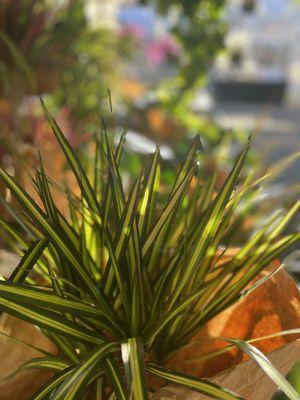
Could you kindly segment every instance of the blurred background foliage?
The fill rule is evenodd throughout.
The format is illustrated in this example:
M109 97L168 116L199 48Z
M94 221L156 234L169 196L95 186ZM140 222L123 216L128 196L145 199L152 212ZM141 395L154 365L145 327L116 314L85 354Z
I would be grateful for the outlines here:
M172 117L188 129L194 130L205 131L205 135L209 140L215 144L219 142L223 132L214 125L209 122L195 116L190 109L190 104L195 96L198 89L206 83L208 70L212 66L216 56L224 46L224 38L226 31L226 24L222 16L224 11L225 1L221 0L205 1L207 0L193 1L189 0L184 2L177 0L157 0L155 4L159 13L163 15L169 15L171 20L170 25L171 31L178 41L183 51L181 57L173 58L170 60L176 65L176 74L171 78L163 82L157 90L157 98L159 106L163 106ZM144 4L152 4L151 0L139 0Z
M195 134L200 133L202 146L199 150L200 173L199 178L205 182L213 175L212 195L220 188L240 147L247 139L249 133L242 129L226 129L216 122L213 115L195 108L193 104L199 93L211 84L210 72L218 55L224 53L225 40L228 28L224 14L226 6L225 0L203 0L182 2L177 0L139 0L135 2L106 2L74 0L4 0L0 12L0 116L2 122L0 136L0 162L26 185L25 170L28 164L33 167L39 163L35 148L39 147L45 160L49 160L49 173L51 177L64 176L64 163L50 134L39 104L39 96L43 97L58 120L70 142L76 147L88 165L90 160L90 150L89 139L100 126L99 115L104 116L111 130L112 140L117 140L123 128L128 129L127 141L123 169L130 180L134 178L150 152L154 151L156 142L161 145L164 168L163 182L168 186L172 184L175 171ZM269 211L259 199L261 188L254 188L248 202L236 217L236 225L244 228L243 234L231 232L231 239L236 246L251 235L262 213L272 213L272 202ZM267 169L253 150L249 155L244 177L250 172L258 175ZM298 189L294 187L285 191L284 199L280 199L284 206L289 207Z
M92 113L99 112L99 106L103 98L107 96L107 88L109 84L117 91L115 83L119 73L122 60L130 55L131 47L130 37L123 38L106 29L94 29L89 26L84 11L84 2L80 0L68 0L61 4L44 0L16 0L8 1L4 0L0 10L1 43L0 52L1 80L0 93L2 98L9 99L17 104L21 101L23 96L51 94L51 100L57 109L63 107L68 108L73 116L78 120L88 119Z
M165 166L163 181L169 186L174 178L174 173L195 134L201 133L202 147L199 151L199 161L202 166L200 176L204 181L215 174L214 191L220 187L241 145L247 140L248 132L242 129L228 129L216 122L214 114L195 106L198 96L211 85L211 74L217 57L225 52L225 41L228 29L228 20L224 17L227 4L224 0L203 0L182 2L177 0L139 0L135 2L106 2L74 0L3 0L0 11L0 115L1 121L0 144L0 162L20 179L24 181L24 161L34 167L39 161L34 147L39 146L46 160L48 156L53 176L63 175L64 166L50 134L39 104L39 96L43 97L56 116L66 135L88 164L90 151L89 139L99 127L99 115L103 115L111 129L111 135L117 138L124 127L128 130L124 169L131 180L145 161L145 155L154 150L156 142L162 146L162 155ZM240 213L249 228L244 236L251 235L263 205L256 194ZM266 167L260 160L257 152L251 151L245 176L251 171L257 174L264 173ZM285 196L280 198L284 206L289 207L298 187L294 187L289 190L284 189ZM253 2L242 2L248 13L255 6Z
M25 158L32 153L31 144L51 148L50 139L40 111L38 97L43 96L52 110L57 113L58 119L72 143L84 150L89 128L96 129L98 114L105 115L112 127L124 126L148 137L155 142L170 144L175 157L171 157L169 174L172 179L172 168L177 165L194 135L199 131L206 142L206 165L215 168L219 162L230 165L231 159L231 141L233 136L243 142L247 136L241 132L236 134L228 133L208 118L197 115L191 110L190 104L197 90L204 84L207 70L211 66L215 56L222 47L225 25L221 17L224 1L179 2L175 1L157 2L155 9L169 21L168 32L164 32L162 38L151 35L129 22L116 28L106 23L91 24L86 7L87 3L80 0L67 0L62 2L45 0L4 0L0 12L0 66L1 70L0 103L0 115L3 122L1 135L2 153L9 154L15 159L25 153ZM145 73L149 72L150 78L144 80L138 75L131 78L131 69L136 62L140 65L144 56L147 64ZM127 164L136 170L142 157L136 156L129 159ZM109 113L108 96L108 87L112 95L114 114ZM229 149L229 157L224 157L224 148ZM222 142L223 146L222 157L218 155ZM160 68L169 73L159 75ZM7 156L5 162L13 162ZM152 2L145 2L148 8Z

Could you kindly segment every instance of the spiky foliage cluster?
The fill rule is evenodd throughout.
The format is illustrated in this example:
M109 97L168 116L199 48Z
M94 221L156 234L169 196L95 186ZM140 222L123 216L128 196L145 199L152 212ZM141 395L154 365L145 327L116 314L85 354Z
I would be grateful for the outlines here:
M249 287L249 282L276 257L299 239L300 233L280 236L285 226L299 208L299 203L286 215L271 221L232 257L225 262L222 256L227 249L219 250L234 212L249 186L237 188L240 173L248 151L248 145L242 150L221 190L212 198L213 180L199 186L197 154L201 144L197 136L194 141L163 207L158 201L160 186L160 156L157 148L148 165L131 188L124 187L119 168L125 137L124 133L114 151L104 128L96 139L93 177L89 178L82 165L53 118L45 110L54 133L76 178L80 191L79 196L66 188L70 214L67 218L58 210L51 197L51 184L42 165L36 173L34 181L41 204L37 204L4 170L0 172L1 179L20 204L21 212L10 210L21 228L27 234L21 234L1 220L1 228L5 237L22 257L20 263L10 277L0 282L0 309L38 326L59 348L59 356L47 354L26 364L26 368L45 368L55 371L54 377L31 399L130 399L140 400L148 398L146 373L186 386L214 398L231 400L240 397L203 379L189 377L165 368L165 361L178 350L186 346L197 330L213 317L257 287L266 277ZM280 380L268 362L252 353L274 379ZM230 342L251 353L252 349L243 342ZM285 390L295 399L295 392L287 385Z

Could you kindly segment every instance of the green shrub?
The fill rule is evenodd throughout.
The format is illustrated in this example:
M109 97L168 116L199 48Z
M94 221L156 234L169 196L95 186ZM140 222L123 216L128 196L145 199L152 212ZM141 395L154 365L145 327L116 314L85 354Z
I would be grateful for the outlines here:
M116 149L112 149L105 127L96 137L93 178L89 177L55 121L45 109L49 122L80 188L80 196L76 195L69 189L64 190L69 202L70 215L67 219L54 204L51 194L52 183L47 177L42 164L33 180L42 205L38 205L4 170L0 171L3 182L20 204L21 211L10 209L24 234L0 220L2 235L23 258L9 279L0 282L0 309L38 326L59 348L59 356L46 354L42 357L31 361L26 367L47 368L55 372L54 377L31 399L77 399L90 398L147 399L146 373L180 384L217 399L237 399L239 396L204 379L189 377L165 368L165 361L178 350L184 348L200 327L265 281L265 277L249 287L251 280L274 259L300 238L300 233L281 236L284 227L300 207L298 202L287 215L279 216L260 230L232 257L219 267L218 262L228 249L219 250L234 212L249 186L238 187L238 181L248 151L249 143L240 153L222 188L211 202L210 184L197 185L199 137L195 138L163 207L158 206L157 197L160 187L160 163L159 148L155 151L148 166L130 188L124 187L119 169L125 137L124 132ZM267 360L252 346L245 342L228 339L230 343L247 351L292 399L297 399L295 392Z

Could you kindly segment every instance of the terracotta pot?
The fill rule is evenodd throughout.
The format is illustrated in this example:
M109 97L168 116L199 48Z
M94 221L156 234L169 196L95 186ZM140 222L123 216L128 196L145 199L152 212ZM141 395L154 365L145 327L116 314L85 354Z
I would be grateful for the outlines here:
M247 400L271 400L276 390L276 385L270 379L254 361L250 360L241 363L234 367L228 369L208 380L229 389L238 394ZM270 353L268 357L274 366L285 376L294 364L300 357L300 341L295 341ZM151 400L210 400L207 396L173 385L169 385L157 391L151 398Z
M205 361L186 363L189 358L202 355L206 353L227 346L224 342L211 339L217 336L223 336L248 339L279 332L278 331L300 327L300 299L299 292L294 282L287 272L282 270L241 301L228 309L213 319L194 337L192 341L201 340L198 344L176 354L168 365L176 370L195 376L208 377L215 376L211 379L240 394L247 393L246 400L270 399L276 388L260 369L251 361L242 362L247 358L237 350L232 351ZM30 394L48 379L50 375L43 372L33 370L19 373L7 381L0 381L0 400L26 400ZM297 336L293 335L257 342L256 346L266 353L272 352L269 357L285 375L300 356L299 342L294 342ZM6 332L36 346L55 352L55 347L33 326L12 317L3 316L1 322ZM38 355L2 336L0 351L2 363L0 373L0 378L6 376L11 373L25 361ZM199 394L168 386L167 388L158 390L152 399L202 399ZM277 266L279 262L275 262L260 274L259 278Z
M169 361L169 366L182 372L199 377L209 377L243 361L248 357L240 351L235 350L207 360L187 363L185 361L228 346L225 342L218 340L213 340L214 337L232 337L242 339L251 339L269 335L282 331L300 327L300 293L294 281L286 271L281 270L242 300L218 315L206 324L192 340L199 343L179 352ZM256 342L255 346L265 353L278 349L300 337L300 335L286 335L267 340ZM267 274L280 264L276 260L254 280L255 281Z
M41 386L48 381L52 374L46 371L36 370L32 370L22 371L13 376L8 379L4 379L12 374L25 362L37 357L42 357L41 353L16 342L6 336L0 335L0 357L1 361L0 376L0 400L26 400ZM0 318L0 331L8 335L12 336L29 344L50 352L55 353L56 349L52 342L48 339L34 326L6 314L2 314Z

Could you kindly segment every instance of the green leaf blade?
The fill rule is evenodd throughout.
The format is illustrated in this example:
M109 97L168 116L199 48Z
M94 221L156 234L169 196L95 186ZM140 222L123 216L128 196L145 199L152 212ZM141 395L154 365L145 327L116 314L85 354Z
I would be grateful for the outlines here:
M156 376L169 382L174 383L186 387L186 388L206 395L215 399L224 400L242 400L243 398L236 394L215 384L204 379L197 378L193 378L166 368L161 367L153 364L148 364L146 368L148 372Z
M225 340L230 343L234 345L244 352L260 366L260 367L269 377L287 396L291 400L299 400L299 395L296 391L291 385L283 376L274 366L264 354L254 346L242 340L223 338Z
M60 385L55 391L54 395L52 396L52 400L77 400L81 399L81 395L85 392L87 387L86 385L92 376L93 375L97 376L95 368L102 358L112 352L116 350L116 343L109 343L99 348L94 351L77 367L73 369L72 375L67 377Z

